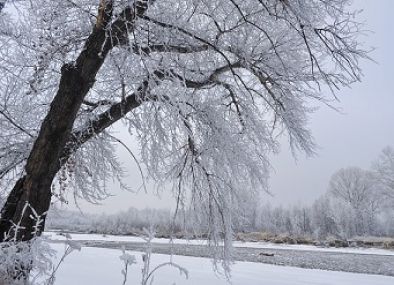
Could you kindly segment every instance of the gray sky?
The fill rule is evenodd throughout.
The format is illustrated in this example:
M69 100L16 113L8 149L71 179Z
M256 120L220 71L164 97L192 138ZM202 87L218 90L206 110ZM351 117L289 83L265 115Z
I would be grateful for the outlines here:
M392 13L394 6L394 0L355 0L354 5L359 9L364 9L361 18L366 21L366 27L374 32L363 39L368 46L377 48L371 55L377 63L369 62L362 62L364 77L361 83L354 84L351 89L344 89L339 92L338 97L342 101L335 105L340 107L343 115L326 107L322 107L312 115L310 125L314 136L319 146L317 157L307 159L302 157L296 162L292 158L287 148L283 145L281 154L272 160L276 171L271 180L271 190L275 196L272 202L285 204L292 203L311 203L326 190L331 175L340 168L354 165L359 167L368 168L384 146L389 145L394 145L394 134L393 130L394 118L394 100L392 84L394 79L393 74L394 58L393 54L394 48L394 24Z
M319 147L315 157L307 158L301 154L295 162L284 140L280 154L272 158L272 163L275 169L271 176L270 185L270 190L274 196L263 195L262 200L271 202L276 205L309 204L325 192L331 175L340 168L349 166L370 167L371 163L386 145L394 145L394 95L393 89L394 77L392 72L394 65L394 19L392 15L394 8L394 0L354 0L354 6L358 9L364 9L360 19L366 22L366 28L374 32L361 39L366 45L377 48L371 55L377 63L369 62L362 62L364 77L361 83L354 84L351 89L344 89L337 94L340 102L335 105L343 111L339 113L327 107L323 106L311 116L310 127ZM142 192L138 194L121 191L115 185L113 191L114 196L109 198L99 206L80 202L85 212L103 212L112 213L132 207L143 208L148 207L167 208L174 204L170 193L163 193L160 197ZM141 182L135 165L124 150L120 150L120 156L125 158L125 167L129 169L131 175L127 180L131 187L137 188ZM129 142L133 140L120 132L119 136Z

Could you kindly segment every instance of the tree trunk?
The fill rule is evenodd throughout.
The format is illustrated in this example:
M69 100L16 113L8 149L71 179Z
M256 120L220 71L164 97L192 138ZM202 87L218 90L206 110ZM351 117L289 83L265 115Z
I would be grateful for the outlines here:
M62 76L58 91L52 103L49 111L42 124L39 134L28 159L25 169L25 175L17 182L8 199L3 209L0 224L0 229L1 239L4 239L6 234L10 238L23 241L29 240L33 237L33 233L39 234L44 227L45 221L45 214L49 208L51 197L51 185L54 178L59 169L59 160L62 152L70 135L75 118L84 98L91 86L93 81L83 76L83 69L86 65L80 67L65 65L62 69ZM103 60L97 56L95 60L91 54L87 63L91 65L94 64L97 70L101 65ZM42 219L40 224L36 224L37 221L32 218L38 218L37 215Z
M101 1L97 22L83 49L74 64L67 64L62 67L61 77L58 91L51 104L50 109L41 126L39 134L27 160L24 176L18 180L10 194L1 212L0 227L0 242L8 240L23 241L29 240L43 231L45 224L45 217L50 205L51 197L51 185L56 174L63 163L62 158L67 159L70 154L67 150L70 146L65 146L69 141L76 142L71 136L72 128L78 111L85 97L93 85L97 74L110 50L121 42L113 40L126 37L128 32L134 28L135 19L146 11L148 7L148 0L136 1L133 7L127 7L111 24L112 33L110 39L106 33L107 26L112 20L112 1ZM138 106L137 100L130 100L131 106ZM115 105L113 109L118 111L120 106ZM106 123L105 118L102 123Z

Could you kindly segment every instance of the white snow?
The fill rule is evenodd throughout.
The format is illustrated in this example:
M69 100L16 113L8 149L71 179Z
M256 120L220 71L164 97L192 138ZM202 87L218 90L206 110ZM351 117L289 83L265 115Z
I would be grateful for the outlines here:
M333 248L319 247L311 245L300 245L278 244L263 242L245 242L235 241L232 246L237 247L259 248L264 249L287 249L305 251L335 252L340 253L366 254L369 255L387 255L394 256L394 250L375 248ZM143 243L145 242L141 237L129 236L101 235L99 234L71 234L73 240L86 241L92 240L93 241L129 242L139 242ZM172 241L176 244L181 244L202 245L206 244L206 240L197 240L175 239ZM65 240L65 237L55 232L48 232L45 234L53 240ZM170 243L169 239L154 238L151 243Z
M237 262L232 268L232 284L237 285L390 285L394 284L394 278L385 276L348 273L342 272L304 269L245 262ZM96 285L122 284L122 262L119 258L123 253L119 250L83 247L80 252L73 252L59 268L55 285L68 285L73 284ZM174 268L166 267L157 272L153 285L168 285L173 284L184 285L220 285L229 284L224 277L214 273L212 269L212 264L209 259L192 257L174 256L172 260L189 270L189 279L187 280ZM127 252L136 256L137 263L129 267L129 276L127 284L140 284L142 261L141 252ZM170 256L155 254L152 260L153 265L170 261ZM53 248L61 253L64 247L60 244L52 244Z

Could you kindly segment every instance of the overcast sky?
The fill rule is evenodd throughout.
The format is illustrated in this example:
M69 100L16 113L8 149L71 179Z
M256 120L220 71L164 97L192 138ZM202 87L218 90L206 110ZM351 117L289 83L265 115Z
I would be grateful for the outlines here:
M354 0L354 6L358 9L364 9L360 19L366 22L366 29L374 31L362 39L366 46L372 46L376 49L371 55L377 63L369 62L362 62L364 77L361 83L354 84L351 89L341 90L338 94L340 101L335 105L343 111L339 113L327 107L323 106L311 116L310 127L318 145L317 156L310 158L306 158L301 154L296 162L291 154L285 140L280 154L272 158L272 163L275 169L271 176L270 185L270 190L274 196L262 195L263 203L269 201L277 205L303 204L308 205L325 192L331 175L340 168L351 166L358 166L364 168L369 168L372 162L386 145L394 145L394 94L393 90L394 78L393 74L394 60L394 0ZM99 206L81 203L85 212L104 212L111 213L126 209L132 206L137 208L154 207L167 208L174 204L170 193L164 193L159 197L141 192L137 194L121 191L115 185L113 191L114 196L109 198ZM130 176L127 180L130 186L136 188L140 185L141 180L138 176L137 169L124 150L119 150L120 155L125 158L125 165L129 170ZM131 142L123 133L118 134Z

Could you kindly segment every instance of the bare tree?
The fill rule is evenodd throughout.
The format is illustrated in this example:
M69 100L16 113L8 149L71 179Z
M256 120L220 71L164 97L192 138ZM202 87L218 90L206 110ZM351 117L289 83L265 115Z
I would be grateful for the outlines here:
M357 167L348 167L350 168L341 169L332 176L329 187L329 193L334 197L348 204L354 212L353 215L353 220L355 227L356 234L364 234L364 232L374 228L375 219L379 209L381 206L381 195L379 194L375 184L375 178L372 172L361 169Z
M385 197L394 202L394 150L391 146L387 146L387 147L383 149L379 157L373 166L373 170L375 171L378 185L381 187L382 193Z
M312 207L313 224L316 230L316 235L317 233L318 238L323 239L329 236L339 236L339 231L333 210L330 201L326 194L315 201Z
M358 209L363 206L370 196L371 191L373 182L371 178L370 173L357 167L348 167L350 168L341 169L333 175L330 181L329 189L331 194L335 197L339 198L348 203L355 209Z
M145 174L160 185L171 182L178 202L184 200L186 190L190 190L192 203L200 205L207 212L209 219L209 237L215 239L224 233L226 245L231 241L231 209L242 192L266 188L269 169L268 154L277 150L278 134L286 131L293 149L312 153L314 144L307 127L308 113L313 110L308 104L312 99L327 102L333 98L321 95L322 84L333 91L360 79L359 59L367 57L365 51L360 49L356 38L360 30L347 0L328 1L236 0L141 0L135 1L113 0L39 0L18 2L16 11L12 14L4 8L0 16L0 70L3 75L0 79L0 177L3 190L9 194L1 212L0 241L12 236L18 240L28 240L44 229L45 216L53 196L63 198L63 192L70 188L78 196L94 202L107 196L105 180L121 178L122 170L114 154L116 140L111 127L121 119L139 143L141 162L147 170ZM31 218L32 214L41 216L42 223L37 226Z

